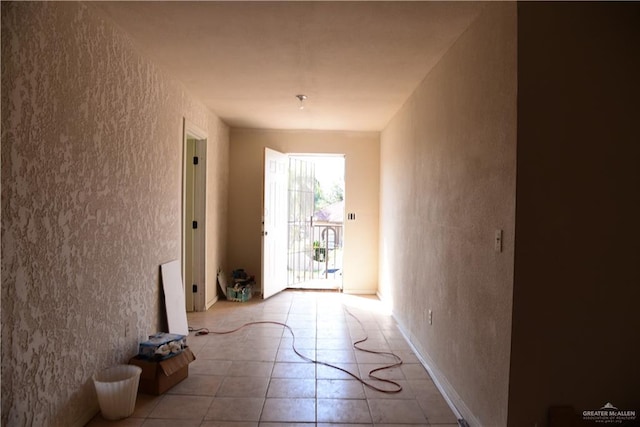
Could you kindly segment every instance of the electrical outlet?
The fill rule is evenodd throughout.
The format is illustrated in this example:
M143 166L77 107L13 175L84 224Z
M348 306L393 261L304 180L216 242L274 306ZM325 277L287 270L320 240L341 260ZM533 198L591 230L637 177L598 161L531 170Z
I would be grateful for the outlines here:
M503 240L503 232L501 229L497 229L496 231L495 229L494 240L494 247L496 252L502 252Z
M433 314L432 310L428 310L428 321L429 325L432 325L433 323Z

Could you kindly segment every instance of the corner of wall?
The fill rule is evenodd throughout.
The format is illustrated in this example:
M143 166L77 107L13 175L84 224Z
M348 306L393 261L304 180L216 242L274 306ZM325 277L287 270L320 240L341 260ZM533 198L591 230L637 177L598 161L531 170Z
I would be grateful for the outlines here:
M381 135L380 293L393 307L397 320L440 384L468 421L482 425L505 425L507 417L515 229L516 105L516 9L513 3L494 3L483 6L480 14L431 71ZM503 251L496 253L493 240L496 230L503 230ZM434 324L428 325L427 314L431 309Z
M638 141L637 101L640 97L640 61L638 56L640 3L634 2L518 2L518 103L517 200L512 342L508 426L546 425L549 407L556 405L572 406L577 418L581 411L596 409L609 402L622 409L640 408L637 386L640 382L637 355L627 346L640 328L640 321L635 314L640 296L637 243L640 239L640 195L638 191L640 152Z

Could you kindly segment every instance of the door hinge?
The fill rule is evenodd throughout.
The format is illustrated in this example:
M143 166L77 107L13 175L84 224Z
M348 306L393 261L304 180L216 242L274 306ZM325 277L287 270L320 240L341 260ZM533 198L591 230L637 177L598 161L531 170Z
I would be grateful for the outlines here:
M192 221L192 227L193 229L197 229L198 227L198 222L196 221Z
M192 287L192 291L193 293L197 293L197 284L193 284Z
M199 163L199 158L198 156L194 156L193 159L193 165L198 165Z

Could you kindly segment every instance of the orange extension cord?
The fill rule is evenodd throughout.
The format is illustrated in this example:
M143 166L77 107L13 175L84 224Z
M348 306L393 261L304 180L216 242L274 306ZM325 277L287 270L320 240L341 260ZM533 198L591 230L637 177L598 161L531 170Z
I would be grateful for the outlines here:
M398 393L402 391L402 386L397 382L377 376L374 373L402 365L403 361L399 356L391 352L387 352L371 350L360 347L359 344L366 342L369 339L365 332L365 338L358 340L353 343L353 347L358 350L369 353L375 354L392 356L397 362L374 369L369 372L368 376L373 379L392 385L393 389L389 390L378 387L368 382L345 369L326 362L320 361L310 358L299 352L295 345L295 334L292 328L288 325L284 323L275 321L253 321L244 324L237 328L226 331L211 331L206 328L194 329L190 327L190 331L195 331L197 336L209 334L221 335L234 333L248 326L264 324L271 324L285 327L291 333L292 339L292 349L299 357L308 362L329 367L341 371L357 380L365 386L377 391L385 393ZM364 332L364 327L357 317L345 309L345 311L359 323Z

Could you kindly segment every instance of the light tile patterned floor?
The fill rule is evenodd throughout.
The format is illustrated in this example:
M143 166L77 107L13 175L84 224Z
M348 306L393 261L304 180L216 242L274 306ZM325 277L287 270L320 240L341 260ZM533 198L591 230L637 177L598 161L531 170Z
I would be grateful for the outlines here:
M245 303L218 301L208 312L188 314L189 325L193 328L207 328L212 331L227 331L253 321L284 322L294 330L296 348L307 357L334 364L366 379L370 370L394 361L388 356L355 351L351 343L366 336L370 337L362 346L369 349L393 352L403 359L403 365L381 373L382 377L395 380L404 387L400 393L388 394L366 387L345 373L329 367L307 362L292 351L293 338L288 330L279 325L263 324L246 327L232 334L195 336L193 332L187 341L197 358L190 366L189 377L162 396L138 395L135 414L125 420L110 422L97 415L87 426L200 427L286 427L319 426L331 427L455 426L458 422L429 376L402 336L391 316L381 311L378 299L331 292L285 291L265 301L257 298Z

